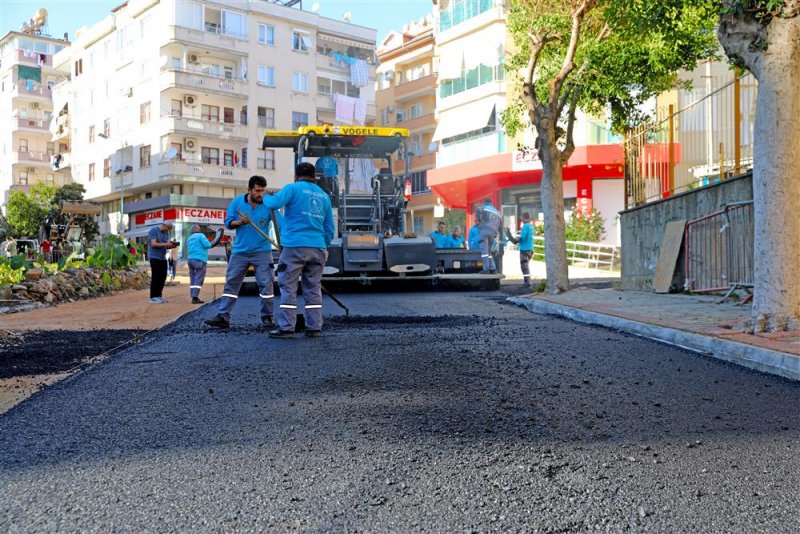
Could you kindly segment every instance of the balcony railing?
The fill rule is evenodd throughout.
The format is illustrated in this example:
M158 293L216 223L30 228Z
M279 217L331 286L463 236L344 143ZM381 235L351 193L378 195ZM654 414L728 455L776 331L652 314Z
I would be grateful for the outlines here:
M167 34L167 41L180 42L188 42L216 48L224 50L237 50L243 53L246 53L250 45L247 40L248 36L236 35L214 31L208 31L178 26L171 26L172 34Z
M185 132L191 135L209 136L219 139L228 139L235 138L247 140L248 136L247 126L237 123L230 123L191 117L172 115L167 115L162 118L168 122L168 127L176 131Z
M48 131L50 120L27 118L17 118L17 127L20 129L32 129L37 130Z
M258 116L258 125L260 128L275 129L275 124L274 117L270 118L263 116Z
M418 130L426 127L430 129L434 129L436 125L435 114L430 113L416 117L396 122L397 127L405 128L411 131Z
M168 84L186 87L199 91L208 92L232 96L244 99L248 98L246 90L246 82L237 79L227 78L223 76L218 76L197 70L172 67L162 68L162 76L166 76L166 80Z
M316 106L319 111L328 112L335 112L335 106L333 96L326 93L317 93L316 98ZM367 102L366 117L365 122L370 122L376 120L376 104L373 102Z
M52 67L53 63L52 55L44 54L28 50L18 49L18 62L28 64L35 65L41 67Z
M50 88L37 82L22 80L12 86L12 97L24 96L25 97L41 97L50 100L52 97L52 92Z
M167 160L159 163L159 174L162 176L169 174L183 176L202 177L211 180L217 180L221 178L232 179L237 179L244 182L249 178L250 174L247 168L210 163L206 163L196 160L183 161L179 160Z
M436 76L432 74L417 79L400 84L395 87L395 100L399 101L413 97L429 91L431 95L435 95L436 87Z
M50 154L46 153L39 152L23 151L18 151L16 154L16 158L12 158L14 163L21 163L26 164L30 163L37 164L50 164Z

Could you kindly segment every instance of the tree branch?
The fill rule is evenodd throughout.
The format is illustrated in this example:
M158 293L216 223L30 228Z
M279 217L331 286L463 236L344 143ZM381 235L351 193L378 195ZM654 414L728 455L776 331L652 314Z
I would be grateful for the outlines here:
M565 137L565 146L560 155L562 165L566 165L575 149L574 138L574 124L576 120L576 114L579 97L579 90L575 89L572 93L567 120L567 127Z
M542 35L530 35L531 43L531 51L526 71L526 75L523 84L523 96L531 109L539 104L536 93L534 79L535 73L542 51L548 42L554 40L549 34Z
M596 6L596 0L585 0L576 8L572 14L572 23L570 39L560 71L551 82L550 87L550 104L553 108L554 113L557 109L557 106L563 85L565 81L575 68L574 60L579 44L583 20L587 12Z

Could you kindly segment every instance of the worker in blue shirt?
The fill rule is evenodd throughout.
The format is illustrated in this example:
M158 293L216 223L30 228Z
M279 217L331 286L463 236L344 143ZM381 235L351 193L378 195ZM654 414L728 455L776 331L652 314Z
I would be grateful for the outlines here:
M522 215L523 224L519 236L514 237L507 228L506 233L509 240L515 244L519 245L520 261L521 270L523 275L523 286L527 288L531 287L531 279L529 263L533 255L534 230L530 218L529 212L523 212Z
M297 291L300 278L304 298L306 337L319 337L323 323L321 278L328 255L328 248L334 236L335 231L330 198L316 182L316 171L314 165L304 162L295 167L295 182L285 186L275 194L264 198L264 205L272 209L284 208L283 219L280 226L280 239L281 253L277 271L281 297L279 309L276 315L276 328L268 334L273 338L293 338L295 332L297 317Z
M483 274L494 274L498 271L492 251L497 245L497 239L500 234L502 226L502 216L498 210L493 206L491 200L487 198L484 201L483 205L476 210L476 216L478 224L480 248L482 257L483 269Z
M431 231L429 235L432 239L434 243L436 248L447 248L448 238L447 229L446 224L442 221L440 221L437 226L437 230Z
M480 248L479 230L477 224L473 225L468 234L467 240L468 244L468 248L472 250L479 250Z
M237 230L226 274L226 280L217 314L214 318L204 321L207 325L227 329L230 325L230 316L237 299L241 285L250 265L254 267L261 303L261 323L266 326L273 326L273 271L272 246L255 227L268 235L273 217L272 210L264 204L267 183L265 177L256 175L250 177L247 193L234 198L229 205L225 221L225 228Z
M223 231L222 228L218 229L212 240L207 237L200 225L194 224L190 230L191 234L186 243L190 282L190 294L192 304L202 304L205 302L199 298L200 291L204 282L208 261L209 249L218 245L221 239Z
M448 237L447 246L446 248L454 248L458 249L465 248L465 239L462 233L460 226L455 226L452 234Z

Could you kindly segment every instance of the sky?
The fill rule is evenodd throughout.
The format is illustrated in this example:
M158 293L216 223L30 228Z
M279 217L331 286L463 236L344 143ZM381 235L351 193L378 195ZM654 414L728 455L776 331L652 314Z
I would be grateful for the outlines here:
M43 7L49 11L48 32L52 37L61 38L66 31L73 40L75 30L83 26L90 26L106 17L111 9L121 4L124 0L0 0L0 37L10 31L20 31L23 22L31 18L36 10ZM319 3L320 7L318 13L323 16L340 20L345 12L351 12L351 23L376 29L378 45L390 30L401 30L403 25L423 17L432 10L432 0L303 0L303 10L310 10L314 3ZM258 2L263 0L235 0L244 5Z

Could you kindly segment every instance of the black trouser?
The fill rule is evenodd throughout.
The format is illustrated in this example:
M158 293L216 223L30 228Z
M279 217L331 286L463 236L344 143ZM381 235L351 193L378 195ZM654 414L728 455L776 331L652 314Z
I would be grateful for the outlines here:
M151 273L150 294L150 298L162 297L163 290L167 276L167 260L157 259L150 258Z

